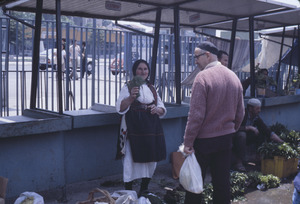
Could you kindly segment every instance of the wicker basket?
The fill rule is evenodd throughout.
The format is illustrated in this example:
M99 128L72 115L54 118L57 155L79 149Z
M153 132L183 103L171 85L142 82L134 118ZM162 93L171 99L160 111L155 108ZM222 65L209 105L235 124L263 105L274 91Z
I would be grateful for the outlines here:
M79 201L75 204L94 204L96 202L105 202L111 204L115 204L115 200L113 199L108 191L99 189L100 188L96 188L90 192L88 196L88 199L85 201ZM99 192L103 194L105 196L95 198L94 195L95 193Z

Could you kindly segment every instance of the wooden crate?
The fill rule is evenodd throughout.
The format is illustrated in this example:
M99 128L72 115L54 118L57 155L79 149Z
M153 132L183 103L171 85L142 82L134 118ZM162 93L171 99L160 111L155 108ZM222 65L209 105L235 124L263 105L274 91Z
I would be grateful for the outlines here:
M0 176L0 204L5 204L6 189L8 181L8 179Z
M263 174L272 174L280 178L288 177L289 176L295 173L297 173L298 159L298 158L285 159L284 157L275 156L274 159L265 159L261 161L261 170Z

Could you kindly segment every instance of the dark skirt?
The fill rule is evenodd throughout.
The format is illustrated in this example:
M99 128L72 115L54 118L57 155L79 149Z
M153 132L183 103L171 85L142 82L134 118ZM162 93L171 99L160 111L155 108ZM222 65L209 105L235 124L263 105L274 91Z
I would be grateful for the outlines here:
M143 110L133 110L132 108L126 113L127 137L130 142L133 160L135 162L143 163L148 162L157 162L166 159L166 148L164 135L161 123L159 116L155 114L153 115L151 114L149 109Z

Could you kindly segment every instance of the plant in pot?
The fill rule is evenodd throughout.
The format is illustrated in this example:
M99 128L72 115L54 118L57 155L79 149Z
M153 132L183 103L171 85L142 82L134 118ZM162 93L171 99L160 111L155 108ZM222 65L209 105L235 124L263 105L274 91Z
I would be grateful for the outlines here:
M299 132L292 130L287 134L283 132L279 135L285 142L281 144L272 142L266 142L261 145L257 150L260 155L262 159L262 163L261 165L263 174L272 174L281 178L285 177L297 172L298 160L300 151L299 147L299 143L300 139Z
M292 82L292 88L293 86L295 90L295 94L297 95L300 95L300 74L296 74L293 79Z
M260 155L263 159L272 159L276 156L280 156L286 158L284 159L297 158L298 156L298 152L296 149L292 148L290 144L285 142L283 144L273 143L275 142L271 142L269 143L263 143L258 149L258 151Z

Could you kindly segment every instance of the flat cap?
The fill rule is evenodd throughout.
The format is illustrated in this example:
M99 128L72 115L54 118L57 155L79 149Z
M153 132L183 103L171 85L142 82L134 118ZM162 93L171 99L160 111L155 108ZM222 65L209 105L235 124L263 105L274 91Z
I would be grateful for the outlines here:
M212 43L208 41L205 41L201 43L197 46L201 49L204 50L205 50L215 55L218 55L218 50L216 46Z
M260 100L259 100L255 98L250 98L252 99L249 99L247 104L253 106L258 107L256 106L261 106L261 104Z

